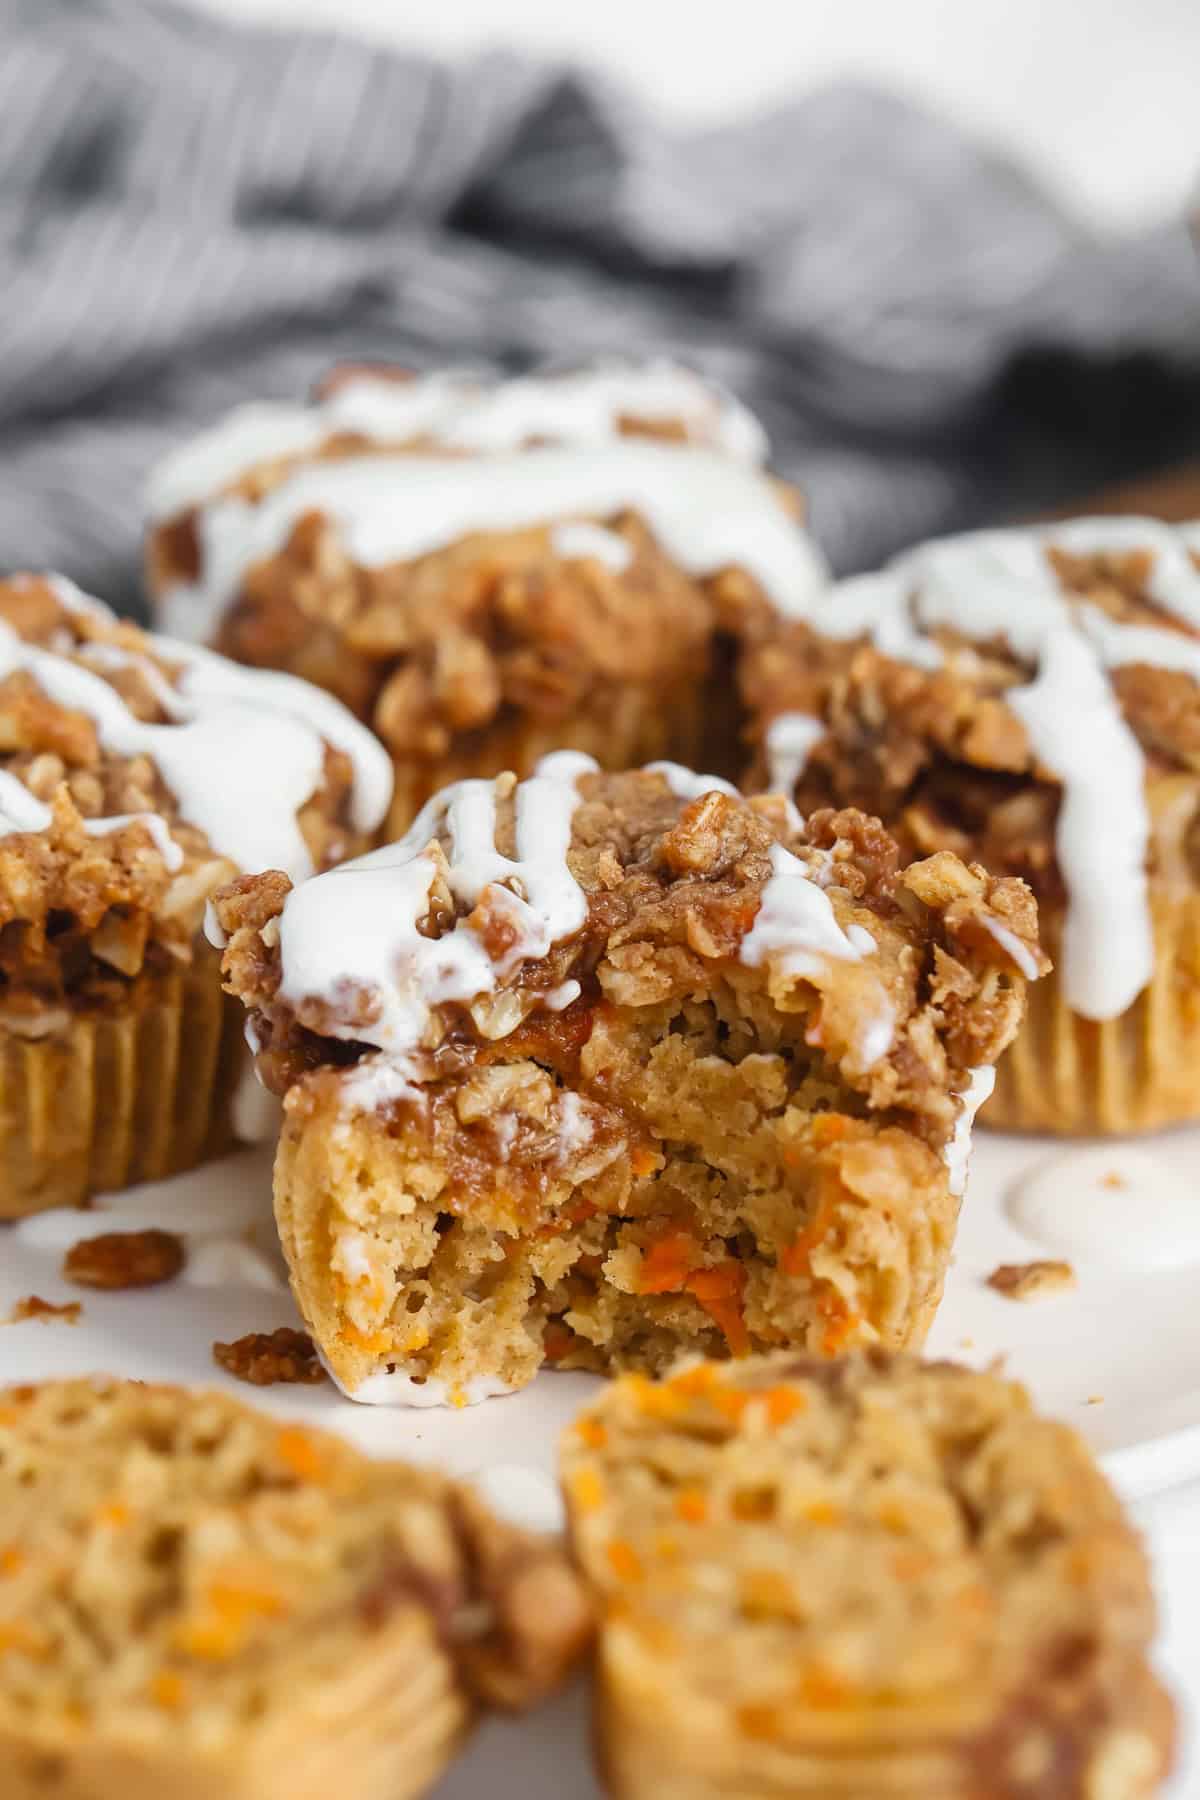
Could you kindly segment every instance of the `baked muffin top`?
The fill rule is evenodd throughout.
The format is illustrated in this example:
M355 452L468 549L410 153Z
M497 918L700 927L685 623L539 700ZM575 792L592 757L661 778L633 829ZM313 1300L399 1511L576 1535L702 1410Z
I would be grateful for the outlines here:
M1096 518L1024 530L983 532L921 546L875 574L843 582L747 657L742 676L759 757L749 785L779 785L804 804L854 804L881 815L912 853L949 848L1000 873L1021 875L1056 911L1066 907L1061 962L1067 1002L1090 1017L1111 1017L1125 1009L1148 980L1153 958L1147 878L1194 886L1196 861L1193 839L1200 769L1200 527L1175 528L1134 518Z
M149 564L165 620L177 635L209 642L247 662L302 667L372 721L396 754L443 755L448 733L489 723L502 705L549 716L565 716L594 681L648 680L695 660L698 680L713 631L800 606L827 575L800 521L798 498L764 472L765 440L755 420L723 391L681 367L653 362L601 366L508 379L453 370L419 376L377 370L341 372L310 407L246 408L169 460L151 486Z
M65 1730L69 1741L89 1730L143 1744L169 1742L212 1751L308 1690L317 1703L377 1647L390 1622L428 1620L424 1657L440 1641L473 1697L520 1706L554 1686L587 1637L587 1607L560 1547L497 1521L472 1493L431 1470L368 1458L333 1434L283 1423L220 1394L96 1377L0 1390L0 1646L0 1727L37 1736Z
M1093 1704L1100 1709L1152 1640L1154 1607L1145 1557L1117 1499L1074 1430L1034 1414L1024 1388L990 1373L873 1350L825 1361L782 1353L727 1363L687 1363L660 1385L632 1375L617 1381L563 1436L563 1473L580 1560L606 1600L613 1630L631 1632L630 1651L679 1659L681 1695L734 1712L745 1737L778 1742L821 1729L836 1742L886 1732L889 1719L906 1745L923 1721L930 1736L983 1733L991 1720L1035 1703L1039 1682L1095 1682Z
M855 812L818 814L806 825L778 796L747 802L725 784L669 764L621 775L600 774L589 758L564 751L545 759L531 780L463 781L434 797L404 839L293 891L282 873L237 881L216 898L228 985L251 1010L261 1076L281 1093L312 1067L358 1065L349 1086L358 1104L421 1104L421 1087L476 1061L514 1050L574 1078L598 1009L682 1003L716 994L744 1019L750 1047L825 1060L872 1111L903 1115L941 1149L953 1133L973 1071L993 1061L1017 1030L1025 978L1046 966L1037 942L1036 910L1028 889L942 854L904 869L895 843L877 823Z
M97 983L137 976L146 965L191 959L208 895L236 872L277 864L299 879L360 849L387 809L392 769L380 746L335 700L290 677L246 671L212 654L146 634L57 577L18 575L0 583L0 1001L10 1019L50 998L90 995Z

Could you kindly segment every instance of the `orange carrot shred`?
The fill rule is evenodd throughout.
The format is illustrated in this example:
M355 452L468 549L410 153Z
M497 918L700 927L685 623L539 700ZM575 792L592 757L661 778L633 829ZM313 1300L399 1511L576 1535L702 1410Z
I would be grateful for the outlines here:
M622 1539L613 1539L607 1547L608 1558L611 1568L618 1579L626 1581L635 1581L641 1578L643 1572L641 1561L632 1545Z

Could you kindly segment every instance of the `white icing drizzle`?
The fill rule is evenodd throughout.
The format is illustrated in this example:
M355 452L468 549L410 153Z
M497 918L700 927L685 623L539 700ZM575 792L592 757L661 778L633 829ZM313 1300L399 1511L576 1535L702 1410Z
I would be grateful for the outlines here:
M491 1377L475 1377L458 1384L435 1378L417 1377L399 1368L386 1368L369 1376L354 1389L347 1388L326 1362L327 1371L346 1397L357 1403L372 1406L404 1406L412 1408L467 1407L513 1392L512 1386Z
M370 1042L387 1055L364 1062L349 1090L359 1105L411 1092L414 1079L412 1057L423 1045L433 1008L450 1001L468 1003L490 993L522 964L545 956L553 944L576 933L586 921L587 903L566 862L572 815L579 799L572 778L543 772L518 785L515 792L516 858L502 856L495 844L497 783L472 779L452 785L429 802L403 839L302 885L289 895L279 922L283 998L295 1005L319 997L335 1009L351 993L369 994L378 1012L370 1026L331 1022L330 1034ZM431 888L439 875L466 912L439 936L423 936L417 927L429 911ZM487 892L489 915L506 914L510 942L498 957L490 952L469 915ZM434 839L443 824L450 841L448 856ZM564 1004L561 987L552 998Z
M390 459L357 458L302 467L255 506L235 497L218 498L198 513L201 573L195 586L176 589L173 615L192 631L207 629L236 594L248 570L281 551L301 517L315 510L334 520L347 553L364 568L411 561L476 532L509 531L571 521L608 519L628 509L642 513L666 554L697 578L738 566L754 577L782 613L801 614L828 580L824 565L806 532L793 520L771 480L759 469L715 450L628 439L593 446L532 448L481 458L405 457L402 473Z
M0 769L0 836L48 830L53 812L35 797L15 775ZM148 812L85 819L84 830L91 836L104 836L135 823L144 826L151 836L169 872L176 872L183 863L183 851L172 837L166 822L160 815Z
M574 786L584 775L600 773L600 766L597 760L585 752L567 749L548 753L539 760L534 771L536 775L563 781Z
M354 769L353 813L358 829L373 830L387 809L392 783L391 761L373 736L332 697L292 677L241 668L214 654L157 637L152 644L166 659L183 664L169 724L138 720L121 695L101 675L63 654L27 643L8 626L0 626L0 679L18 670L27 672L51 700L89 716L104 747L117 755L151 757L175 799L182 817L205 832L213 849L247 872L275 866L302 880L313 866L296 816L323 781L326 740L349 753ZM44 830L51 814L9 774L0 787L0 831ZM177 869L183 858L164 821L152 815L135 815L151 831L169 866ZM73 591L72 609L112 619L106 609ZM103 834L131 821L124 816L86 822L88 832Z
M231 1102L231 1122L236 1140L246 1144L259 1144L276 1141L279 1134L281 1111L279 1100L264 1087L258 1078L253 1060L248 1058L239 1073Z
M1197 1205L1195 1180L1185 1157L1159 1156L1141 1147L1114 1141L1053 1156L1023 1175L1006 1196L1006 1211L1014 1226L1047 1251L1079 1261L1145 1271L1178 1269L1200 1264L1200 1209Z
M773 872L762 892L760 908L752 928L741 944L740 959L748 967L759 967L769 958L774 958L785 973L803 975L820 973L825 959L856 961L878 948L868 932L853 924L846 933L838 922L827 893L813 881L801 860L779 844L772 844L769 854Z
M794 854L774 843L769 853L773 872L764 889L753 926L741 944L740 959L745 966L759 967L770 959L784 975L814 979L822 976L829 961L857 962L877 951L877 943L866 929L853 923L843 932L828 895ZM876 1014L865 1023L857 1048L861 1068L868 1069L888 1053L894 1040L895 1010L881 987Z
M951 1138L944 1150L944 1158L949 1171L949 1191L956 1197L963 1195L966 1187L972 1143L973 1125L978 1112L994 1090L996 1075L994 1067L987 1066L971 1070L967 1086L960 1093L960 1109Z
M842 583L812 605L808 619L822 634L843 640L866 634L883 653L924 669L938 669L948 658L930 632L950 627L976 643L999 638L1037 668L1033 681L1003 696L1024 725L1034 756L1063 786L1055 847L1069 899L1060 969L1065 996L1072 1009L1089 1018L1108 1019L1125 1011L1150 979L1154 954L1145 869L1151 826L1145 798L1145 757L1116 697L1108 671L1135 660L1200 677L1200 642L1162 627L1123 624L1060 588L1047 552L1055 547L1076 555L1144 550L1154 553L1147 593L1158 606L1187 625L1200 627L1200 574L1187 553L1200 545L1200 526L1176 529L1151 520L1096 518L1032 530L983 532L925 545L900 557L881 573Z
M444 369L400 381L363 373L338 384L325 398L308 406L247 404L166 458L149 481L145 503L152 519L159 522L199 506L261 464L309 454L334 435L351 432L379 445L401 445L421 437L453 449L491 452L511 450L538 439L583 446L609 443L619 437L622 419L682 423L692 437L740 460L761 464L768 454L765 435L754 417L727 392L693 372L663 359L640 364L602 363L573 371L503 379L467 369Z
M645 765L645 772L661 774L673 795L689 802L713 791L740 799L739 790L730 782L717 776L697 773L677 763L665 760L660 760Z
M595 559L616 573L622 572L632 560L632 546L617 533L586 522L577 522L556 526L551 534L551 546L555 554L565 559Z
M797 712L788 712L778 716L768 725L764 742L770 790L790 797L806 766L811 750L827 734L824 722L814 717Z

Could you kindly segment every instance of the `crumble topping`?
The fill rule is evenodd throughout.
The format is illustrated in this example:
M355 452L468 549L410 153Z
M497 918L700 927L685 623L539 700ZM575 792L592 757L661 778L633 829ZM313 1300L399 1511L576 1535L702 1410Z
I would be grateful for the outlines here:
M230 1343L213 1342L213 1355L216 1363L237 1379L256 1386L287 1384L317 1385L328 1379L309 1333L290 1327L280 1327L269 1333L249 1333Z
M1028 1303L1050 1298L1075 1289L1078 1284L1075 1268L1068 1262L1059 1260L1034 1260L1026 1263L1000 1265L988 1276L986 1285L1008 1299Z
M175 634L209 642L246 663L294 669L338 695L373 727L396 756L441 759L460 734L505 729L521 717L563 722L600 687L616 708L627 684L672 682L684 697L705 680L715 636L764 626L774 606L793 611L828 577L799 522L797 497L760 470L766 446L760 428L736 402L686 370L653 362L499 380L451 371L411 378L352 369L335 378L312 408L245 408L169 460L152 492L151 579Z
M730 985L739 991L765 982L772 1002L785 1011L812 1012L805 1040L873 1109L917 1118L935 1146L947 1144L974 1070L994 1059L1017 1026L1025 968L1044 969L1032 899L1021 883L994 879L945 852L902 870L898 846L877 823L853 812L817 814L802 831L777 796L749 802L714 787L685 799L675 774L601 775L570 754L546 758L532 780L458 783L433 800L404 840L294 891L279 873L234 882L217 896L227 986L248 1005L261 1075L283 1094L309 1069L355 1065L346 1094L363 1106L421 1103L423 1089L446 1074L488 1064L490 1045L572 1073L607 1007L649 1006Z
M1195 880L1200 762L1200 527L1173 529L1146 519L1094 519L1026 531L988 532L920 547L878 574L847 581L748 654L741 677L759 751L751 785L782 782L799 805L850 804L884 817L912 854L946 849L1027 881L1062 921L1062 975L1069 1004L1087 1017L1109 1018L1125 1010L1149 978L1153 958L1147 879Z
M55 577L16 576L0 583L0 1013L12 1029L44 1030L47 1002L101 1002L129 982L192 959L207 897L240 869L258 867L261 855L282 861L298 878L355 850L386 809L390 773L383 753L337 703L284 677L251 674L210 655L149 636Z
M155 1286L176 1279L186 1264L186 1248L183 1240L173 1232L151 1228L138 1231L107 1233L82 1240L66 1251L62 1268L63 1278L75 1285L103 1291L121 1291Z
M46 1323L58 1320L70 1325L76 1324L82 1314L82 1305L79 1301L59 1304L49 1302L37 1295L30 1295L17 1300L6 1323L15 1324L31 1321Z

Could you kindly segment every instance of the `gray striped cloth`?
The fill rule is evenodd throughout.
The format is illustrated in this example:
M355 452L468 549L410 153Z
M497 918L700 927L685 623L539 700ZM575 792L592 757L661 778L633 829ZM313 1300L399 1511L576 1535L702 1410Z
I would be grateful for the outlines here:
M246 397L297 397L333 359L571 361L613 351L680 355L723 379L765 417L781 469L808 489L817 531L838 568L861 567L915 537L1054 502L1200 443L1200 276L1183 224L1112 243L1089 239L1023 176L950 127L883 92L836 86L734 126L684 131L665 126L609 81L495 53L453 66L341 36L239 29L154 0L0 0L0 558L5 566L56 566L122 605L137 607L140 489L153 461L192 430Z

